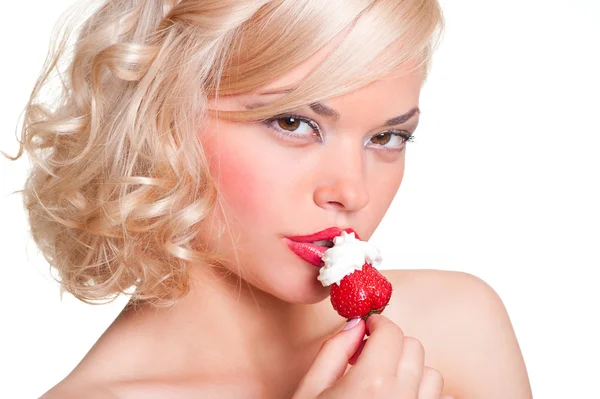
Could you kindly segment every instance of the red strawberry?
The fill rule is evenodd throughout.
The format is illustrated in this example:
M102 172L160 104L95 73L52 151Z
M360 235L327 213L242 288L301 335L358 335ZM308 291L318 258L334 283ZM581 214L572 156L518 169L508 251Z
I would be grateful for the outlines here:
M340 316L350 319L359 317L366 320L368 316L374 313L381 313L389 302L392 292L392 285L380 272L369 264L365 263L361 270L356 270L342 279L339 285L334 282L331 286L330 297L333 308L337 311Z

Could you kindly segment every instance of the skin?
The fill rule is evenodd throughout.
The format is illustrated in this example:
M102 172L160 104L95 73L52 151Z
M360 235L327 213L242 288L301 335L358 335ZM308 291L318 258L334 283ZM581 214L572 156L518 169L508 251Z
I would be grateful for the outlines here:
M46 398L96 394L103 397L191 397L201 394L206 397L290 397L312 363L323 342L342 328L346 321L334 312L328 300L329 290L316 279L319 269L303 261L288 249L282 237L310 234L331 226L352 227L364 241L369 239L382 219L403 180L406 150L400 137L386 144L402 150L387 151L369 139L392 128L383 128L384 121L418 107L423 75L418 71L399 70L358 90L323 102L341 115L337 121L328 120L306 107L296 112L315 121L321 127L322 141L304 124L298 129L306 138L285 138L266 125L212 119L197 133L207 153L220 196L219 205L203 227L202 244L218 249L227 261L225 270L197 264L192 270L191 292L172 309L126 308L71 374L47 394ZM382 272L394 285L394 294L385 314L407 334L415 337L425 346L425 365L440 370L446 383L444 393L458 398L495 397L527 398L531 396L524 364L505 309L491 288L471 275L439 271L399 270ZM326 53L322 51L283 76L252 93L210 101L213 108L241 109L253 103L274 100L276 96L258 96L261 91L290 86L304 78ZM414 132L419 119L419 115L394 128ZM498 385L497 379L514 383Z

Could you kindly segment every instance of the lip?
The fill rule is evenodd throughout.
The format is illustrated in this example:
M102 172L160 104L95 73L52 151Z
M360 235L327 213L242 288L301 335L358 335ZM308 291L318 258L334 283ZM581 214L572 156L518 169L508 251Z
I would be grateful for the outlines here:
M324 263L321 259L328 247L312 244L312 242L324 240L328 240L332 241L337 236L341 235L342 232L353 233L356 235L357 239L360 239L355 231L351 228L343 229L336 227L331 227L310 235L302 236L284 237L284 239L289 248L299 257L317 267L322 267Z
M286 237L290 240L301 243L309 243L322 240L332 240L337 236L341 235L341 232L354 233L357 239L360 239L355 231L351 228L341 229L338 227L331 227L313 234L304 236L300 236Z

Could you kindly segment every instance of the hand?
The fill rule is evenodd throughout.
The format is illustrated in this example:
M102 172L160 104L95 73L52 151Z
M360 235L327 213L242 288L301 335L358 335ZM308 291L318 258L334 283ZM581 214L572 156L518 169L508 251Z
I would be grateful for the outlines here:
M294 394L293 399L326 399L343 398L348 399L358 398L380 399L453 399L448 396L441 397L444 383L441 373L434 369L424 366L424 348L417 339L405 336L400 328L388 318L379 314L369 316L366 323L360 319L359 324L348 330L339 332L324 342L308 372L303 378ZM353 367L344 376L348 363L357 357L357 351L360 356ZM363 341L365 333L370 337Z

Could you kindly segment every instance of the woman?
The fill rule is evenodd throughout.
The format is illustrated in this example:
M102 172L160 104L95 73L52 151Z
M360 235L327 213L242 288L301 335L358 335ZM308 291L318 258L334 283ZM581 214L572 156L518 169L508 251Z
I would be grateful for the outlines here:
M403 179L405 148L419 121L419 97L443 18L436 0L378 1L196 0L108 1L89 15L75 37L68 29L34 91L26 113L22 148L37 161L23 193L35 241L60 274L63 287L81 300L92 301L135 290L128 305L71 374L43 396L47 398L91 397L348 398L370 396L377 398L531 398L525 366L504 306L494 291L477 277L460 273L406 270L382 271L395 290L385 313L347 322L330 307L329 290L317 280L318 269L288 249L288 237L305 236L331 228L352 229L367 241L382 219ZM44 104L44 91L58 72L64 84L60 97ZM71 27L85 17L75 13Z

